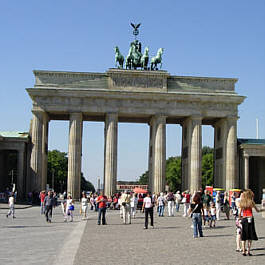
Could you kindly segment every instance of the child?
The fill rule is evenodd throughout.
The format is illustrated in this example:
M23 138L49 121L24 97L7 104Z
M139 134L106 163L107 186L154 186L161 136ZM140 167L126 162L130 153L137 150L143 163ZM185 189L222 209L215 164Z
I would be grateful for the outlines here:
M241 246L241 232L242 228L241 221L239 218L236 218L236 243L237 249L236 247L236 252L240 252L242 251Z
M73 215L74 207L72 198L69 194L67 201L66 202L66 212L64 221L66 222L68 218L69 215L70 217L70 222L73 222Z
M203 217L204 222L204 226L205 226L207 221L208 225L210 225L210 222L209 209L207 205L208 204L203 204L204 218Z
M210 210L211 218L210 227L215 227L216 223L216 209L215 204L213 201L211 204Z

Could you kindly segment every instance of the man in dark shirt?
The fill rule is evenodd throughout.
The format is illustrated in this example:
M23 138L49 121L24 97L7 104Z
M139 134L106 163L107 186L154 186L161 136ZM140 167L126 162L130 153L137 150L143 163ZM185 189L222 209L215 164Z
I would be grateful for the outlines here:
M45 211L46 221L50 223L51 223L52 213L53 206L55 205L53 194L51 191L48 191L48 195L45 197L44 201Z
M212 200L212 198L207 190L205 190L203 195L202 198L202 203L208 205L206 206L210 207L210 203Z

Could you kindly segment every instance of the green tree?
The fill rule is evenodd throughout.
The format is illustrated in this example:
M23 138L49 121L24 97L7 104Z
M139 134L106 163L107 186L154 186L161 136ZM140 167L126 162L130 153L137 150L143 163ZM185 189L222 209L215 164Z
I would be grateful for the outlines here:
M166 161L166 182L169 187L169 190L174 192L181 189L181 157L169 157Z
M213 184L213 152L211 152L203 155L202 160L202 185L204 189L205 187L206 186L212 186Z
M148 185L149 179L149 171L146 171L146 172L142 174L139 178L138 184L139 183L141 185Z
M181 189L181 183L182 179L181 178L182 174L181 167L181 157L169 157L166 161L166 182L169 187L170 190L174 192ZM214 149L210 147L206 146L205 145L202 149L202 186L204 187L207 185L213 185L213 161ZM148 171L147 171L141 175L139 179L139 184L148 184Z
M62 192L66 190L67 189L67 185L68 163L68 158L66 153L65 152L61 152L57 150L52 150L54 151L48 151L48 156L47 177L47 182L51 188L52 187L54 183L54 190L58 192ZM83 173L81 173L81 191L95 191L95 189L92 183L88 181L84 178Z
M54 151L48 151L48 157L47 178L47 183L48 183L50 187L54 188L54 190L58 192L62 192L67 189L67 181L68 161L67 155L65 152L61 152L57 150L52 150ZM53 185L54 183L54 187L52 187Z
M214 153L214 149L208 146L204 146L202 149L202 157L207 154L213 154Z
M81 173L81 191L92 191L93 193L95 192L95 188L94 188L93 184L84 178L83 173Z

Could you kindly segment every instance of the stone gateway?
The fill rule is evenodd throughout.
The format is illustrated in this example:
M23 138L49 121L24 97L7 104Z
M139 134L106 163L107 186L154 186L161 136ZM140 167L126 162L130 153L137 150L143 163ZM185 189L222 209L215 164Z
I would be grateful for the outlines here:
M237 131L238 105L242 103L245 97L238 95L235 91L235 84L238 79L226 78L216 78L181 76L171 76L167 71L151 71L110 69L105 73L63 72L47 71L34 71L36 81L34 87L26 89L33 102L32 141L33 146L30 161L30 165L32 176L32 190L40 190L45 188L47 177L47 162L48 128L49 120L69 120L68 176L68 190L75 199L79 198L80 190L81 157L82 149L82 126L84 121L100 121L105 122L104 177L104 189L107 196L111 195L115 192L117 175L117 128L118 122L133 122L149 124L150 130L149 153L149 166L150 178L149 189L153 192L165 191L166 134L166 124L180 124L182 128L182 189L196 190L201 187L201 173L202 125L212 125L215 131L214 144L215 151L214 174L215 185L229 189L239 187L236 163L237 155Z

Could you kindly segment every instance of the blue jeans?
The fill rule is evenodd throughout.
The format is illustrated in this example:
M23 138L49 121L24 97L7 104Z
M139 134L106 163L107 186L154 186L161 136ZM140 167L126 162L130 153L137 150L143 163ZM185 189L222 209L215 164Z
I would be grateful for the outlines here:
M98 223L100 226L101 222L101 218L102 220L102 225L105 225L106 223L105 215L106 213L106 208L98 208Z
M164 210L164 205L160 205L159 207L158 205L158 210L159 216L163 216Z
M199 232L200 237L204 236L203 235L202 230L202 218L200 213L193 213L192 215L193 229L194 233L194 237L198 237L198 230Z
M176 203L176 212L179 212L179 205L180 205L177 201Z

